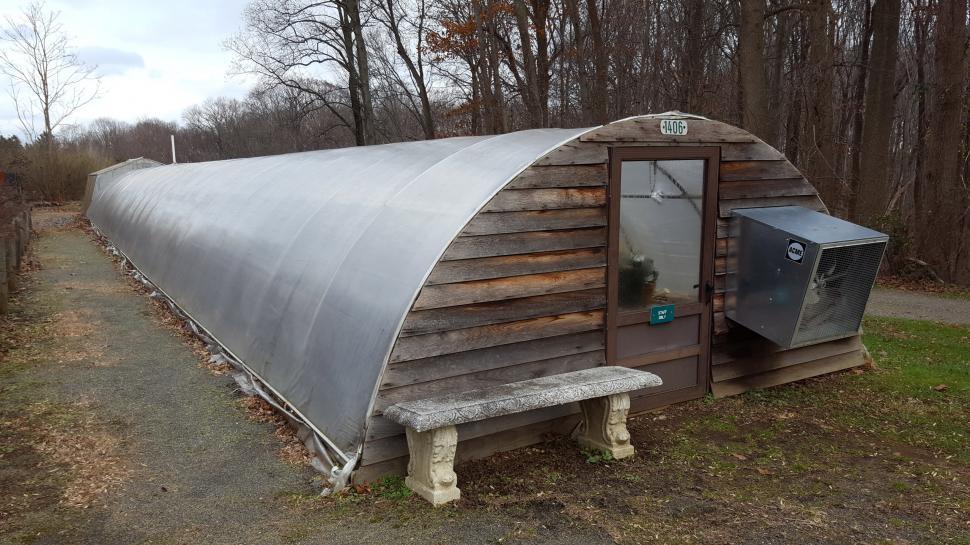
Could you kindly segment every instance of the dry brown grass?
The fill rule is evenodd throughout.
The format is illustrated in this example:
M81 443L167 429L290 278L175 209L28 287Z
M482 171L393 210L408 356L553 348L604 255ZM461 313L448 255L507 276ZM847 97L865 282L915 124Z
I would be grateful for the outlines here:
M108 338L100 334L103 328L101 323L88 309L73 309L56 313L49 323L45 324L44 331L45 337L57 340L56 345L51 352L58 363L69 363L86 362L98 367L105 367L118 364L120 360L116 357L107 355Z
M90 412L91 400L83 399L66 409L55 407L49 402L34 403L26 407L25 415L13 423L32 437L32 446L45 457L39 469L52 473L64 471L67 475L61 503L71 507L86 508L103 503L108 493L121 487L131 476L133 472L127 459L123 454L123 442L121 438L107 430Z
M122 284L116 283L77 281L73 281L57 282L55 285L58 289L75 291L85 291L100 295L114 295L128 293L128 288Z
M248 395L239 401L240 406L244 409L249 419L261 423L271 423L274 427L274 435L282 444L278 454L279 458L287 463L295 465L309 465L311 458L310 454L302 441L298 438L295 430L282 415L263 399Z

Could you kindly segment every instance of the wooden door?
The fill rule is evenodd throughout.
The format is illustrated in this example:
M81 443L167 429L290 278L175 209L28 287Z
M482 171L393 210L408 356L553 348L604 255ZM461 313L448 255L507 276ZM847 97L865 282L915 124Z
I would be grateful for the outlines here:
M634 410L642 410L703 396L709 389L710 352L717 203L719 147L614 147L610 151L607 341L607 363L641 369L655 373L664 380L663 387L631 395Z

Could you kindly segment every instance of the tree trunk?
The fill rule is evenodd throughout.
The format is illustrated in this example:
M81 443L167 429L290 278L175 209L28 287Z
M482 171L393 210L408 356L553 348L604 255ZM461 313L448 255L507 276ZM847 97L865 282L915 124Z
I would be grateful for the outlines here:
M785 87L785 63L788 52L790 22L788 16L779 16L774 31L775 35L774 44L772 72L772 79L769 85L769 112L775 112L774 119L769 133L775 136L766 143L781 148L785 140L786 116L784 112L785 104L790 102L791 96L783 91Z
M532 46L531 34L529 28L529 14L524 0L514 0L514 7L515 17L521 48L525 88L521 90L522 99L529 117L529 128L537 128L542 126L542 116L538 93L536 61ZM509 62L514 63L515 59L510 57Z
M341 5L338 7L341 24L341 32L342 44L348 76L348 91L354 125L354 131L355 145L362 146L367 144L365 125L365 117L360 98L360 84L354 44L354 35L352 23L347 6Z
M924 174L925 162L925 141L927 116L926 107L926 43L928 31L927 18L923 4L923 0L914 0L913 32L916 57L916 79L915 83L916 117L916 129L915 142L913 154L915 158L912 183L912 194L913 214L914 218L922 218L925 210L925 178Z
M806 142L802 150L806 159L806 167L811 181L815 184L830 208L837 210L842 208L842 196L837 177L833 128L833 88L834 70L832 37L829 31L831 15L831 0L814 0L809 18L809 58L810 84L806 87L813 96L808 101L809 107L805 138Z
M748 130L767 142L773 142L772 125L768 107L767 81L765 76L764 39L764 20L765 4L764 0L742 0L738 49L739 59L739 67L743 108L742 114L743 126Z
M872 13L870 0L865 0L865 5L862 37L860 45L860 59L854 87L851 116L852 120L851 144L849 148L849 163L847 217L858 222L858 203L861 180L863 145L863 129L865 121L864 113L867 107L866 96L866 90L870 67L870 45L872 34Z
M546 29L550 4L549 0L532 0L533 24L535 28L536 42L536 74L537 96L540 113L540 127L549 127L549 91L551 74L550 73L549 40Z
M928 260L949 281L956 276L957 265L953 251L965 234L957 231L962 215L970 204L960 178L961 154L960 145L963 117L963 83L966 66L965 52L967 36L966 14L968 0L939 0L936 5L936 45L934 59L935 85L931 87L933 130L929 131L927 148L932 154L927 164L927 185L928 201L923 218L917 218L923 228L921 248L929 251Z
M680 110L691 113L704 113L702 101L705 51L704 46L704 25L705 19L704 0L687 0L686 18L686 43L682 52L682 66L685 73L685 78L681 93Z
M395 0L385 0L385 7L387 18L387 25L394 38L396 49L399 57L404 62L417 89L421 106L421 123L425 138L430 140L435 138L435 126L430 101L424 76L424 70L421 61L422 52L418 50L418 64L414 62L404 44L395 10Z
M358 0L346 0L356 56L364 139L366 144L376 144L376 134L372 96L370 86L370 78L368 56L360 14L360 6Z
M574 43L573 42L578 87L579 101L582 123L586 125L595 123L594 119L591 92L592 87L588 73L585 43L586 37L576 0L564 0L564 7L572 28Z
M872 52L865 96L865 105L862 135L859 181L856 197L857 206L854 217L856 221L869 222L885 213L891 190L889 166L891 162L890 143L895 112L895 86L900 16L900 0L877 0L872 11L872 27L873 33Z
M608 108L608 60L607 51L604 41L597 0L587 0L586 4L589 23L589 32L592 40L594 61L594 78L592 95L590 102L593 123L604 124L609 123Z

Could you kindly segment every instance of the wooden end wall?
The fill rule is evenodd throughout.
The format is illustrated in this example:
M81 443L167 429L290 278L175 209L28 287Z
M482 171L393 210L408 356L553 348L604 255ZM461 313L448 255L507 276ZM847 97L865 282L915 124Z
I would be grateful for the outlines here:
M605 340L608 150L612 146L718 145L721 149L712 360L712 390L721 397L850 367L863 362L858 337L783 352L724 318L725 278L729 264L728 219L735 208L794 204L825 211L813 187L780 153L743 130L719 122L691 119L689 137L670 137L659 134L659 118L640 118L604 126L548 154L522 173L490 201L449 247L417 298L390 357L367 432L361 465L353 479L357 482L406 471L407 449L403 429L380 416L384 408L400 401L497 385L605 364ZM578 420L576 405L568 405L459 426L459 461L535 443L548 433L568 433Z

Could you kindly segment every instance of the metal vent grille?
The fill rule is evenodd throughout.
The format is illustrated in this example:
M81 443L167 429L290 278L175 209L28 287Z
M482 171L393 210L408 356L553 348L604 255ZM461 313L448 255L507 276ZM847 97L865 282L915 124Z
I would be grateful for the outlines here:
M865 309L869 294L877 273L886 244L885 241L852 245L823 248L806 295L801 315L792 344L797 345L850 335L858 331Z

